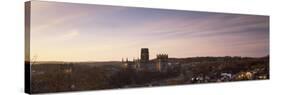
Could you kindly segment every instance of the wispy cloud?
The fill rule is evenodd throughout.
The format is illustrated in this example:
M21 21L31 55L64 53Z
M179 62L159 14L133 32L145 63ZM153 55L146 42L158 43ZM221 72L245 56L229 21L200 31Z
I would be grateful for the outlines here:
M152 58L158 53L167 53L172 57L205 56L263 56L269 54L269 17L267 16L246 15L232 14L210 13L200 12L180 11L162 10L156 9L138 8L120 7L97 5L62 3L49 3L41 1L35 1L32 8L31 31L31 54L37 54L41 56L42 60L73 60L77 61L82 60L119 60L123 57L139 57L139 48L146 47L150 49ZM69 54L71 53L76 55Z
M71 29L73 30L68 30L70 31L63 33L65 34L59 35L57 38L59 39L55 39L59 41L61 40L64 41L70 40L76 38L77 38L77 35L78 37L80 32L76 29Z

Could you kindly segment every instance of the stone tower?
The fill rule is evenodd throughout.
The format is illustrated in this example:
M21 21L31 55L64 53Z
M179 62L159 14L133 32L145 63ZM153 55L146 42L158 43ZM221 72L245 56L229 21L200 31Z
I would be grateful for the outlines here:
M149 63L149 49L147 48L141 48L141 56L140 63L144 64Z

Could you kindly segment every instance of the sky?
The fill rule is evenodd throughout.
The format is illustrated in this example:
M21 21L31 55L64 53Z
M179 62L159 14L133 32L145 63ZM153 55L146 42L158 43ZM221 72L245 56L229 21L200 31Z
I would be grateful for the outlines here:
M204 56L237 56L260 57L269 55L269 16L215 13L175 10L157 9L145 8L127 7L86 4L65 3L41 1L31 1L31 8L30 49L31 58L37 55L37 61L119 61L123 58L129 58L130 60L140 57L140 48L149 48L150 59L156 58L156 54L167 54L171 57L183 58L187 57Z

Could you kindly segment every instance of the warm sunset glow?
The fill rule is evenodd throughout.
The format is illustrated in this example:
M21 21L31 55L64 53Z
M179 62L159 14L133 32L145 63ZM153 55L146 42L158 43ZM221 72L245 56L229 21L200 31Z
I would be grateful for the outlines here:
M228 14L212 13L185 11L164 10L144 8L120 7L96 5L51 2L37 1L33 1L31 4L31 38L30 49L31 57L37 55L39 61L119 61L123 58L139 58L140 50L142 47L149 48L151 59L156 57L156 54L161 53L167 53L171 57L215 56L244 56L257 57L264 56L269 54L269 17L265 16L250 15Z

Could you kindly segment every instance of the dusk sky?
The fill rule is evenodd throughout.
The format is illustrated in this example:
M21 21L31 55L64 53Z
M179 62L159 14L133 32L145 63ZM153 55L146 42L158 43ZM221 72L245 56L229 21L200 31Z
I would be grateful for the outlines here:
M164 53L169 54L169 57L180 57L178 58L201 56L240 56L259 57L269 55L269 16L230 14L202 12L156 9L128 7L122 7L98 5L86 4L63 3L40 1L31 1L31 41L30 46L31 52L31 58L37 54L39 61L119 61L123 58L128 58L132 60L134 58L139 58L141 48L149 48L150 55L150 59L155 58L157 53Z

